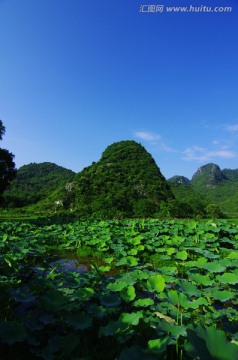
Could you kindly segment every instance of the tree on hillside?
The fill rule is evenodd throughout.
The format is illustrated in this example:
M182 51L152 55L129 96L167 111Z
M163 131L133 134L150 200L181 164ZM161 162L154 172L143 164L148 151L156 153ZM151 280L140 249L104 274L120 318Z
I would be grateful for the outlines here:
M15 163L13 161L14 155L7 150L5 149L0 148L0 196L1 196L6 188L15 177L16 175ZM3 124L2 120L0 120L0 140L2 140L2 138L5 133L5 127Z
M5 126L3 124L1 119L0 121L0 140L2 140L2 137L5 133Z

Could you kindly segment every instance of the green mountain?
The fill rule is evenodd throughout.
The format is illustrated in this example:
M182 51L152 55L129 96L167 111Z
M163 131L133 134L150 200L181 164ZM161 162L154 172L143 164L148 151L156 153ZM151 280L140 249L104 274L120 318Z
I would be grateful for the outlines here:
M227 179L231 180L238 181L238 169L230 170L232 169L224 169L223 168L222 173L225 175Z
M168 182L174 184L178 184L189 185L190 181L189 179L183 176L180 176L176 175L174 176L169 179L168 178Z
M60 187L64 185L73 179L75 174L73 171L64 168L53 163L47 162L42 163L33 163L23 166L18 169L16 178L11 184L5 193L4 192L5 201L8 205L8 207L21 207L31 205L36 203L47 198Z
M228 179L221 170L219 166L215 164L211 163L208 164L203 166L199 168L192 178L191 181L192 186L196 189L202 189L206 188L209 189L213 189L222 184Z
M184 217L198 216L202 217L206 217L206 210L205 210L209 203L205 196L203 196L198 192L194 190L189 179L183 176L174 176L167 180L175 197L180 204L182 210L183 208Z
M172 189L176 198L181 200L182 198L191 204L197 204L202 203L205 207L205 213L218 216L237 217L238 215L238 169L234 170L228 169L221 170L219 166L213 163L209 163L199 168L193 176L191 181L187 182L187 178L185 182L180 179L184 177L175 176L169 180Z
M218 165L210 163L199 168L190 180L183 176L175 176L166 181L159 168L152 157L143 146L134 141L121 141L108 146L102 154L101 159L76 174L72 171L52 163L46 162L38 164L34 163L19 168L15 179L4 193L5 208L16 209L23 209L30 212L34 211L42 213L66 213L84 217L88 216L109 217L123 216L162 217L192 217L196 216L205 217L217 216L238 217L238 169L234 170L228 169L221 170Z
M147 152L143 146L134 141L122 141L113 144L107 147L99 161L86 168L75 176L74 183L75 183L74 194L75 195L73 207L81 214L95 214L101 216L115 216L118 214L123 214L127 216L151 216L161 211L161 207L174 198L170 188L151 155Z

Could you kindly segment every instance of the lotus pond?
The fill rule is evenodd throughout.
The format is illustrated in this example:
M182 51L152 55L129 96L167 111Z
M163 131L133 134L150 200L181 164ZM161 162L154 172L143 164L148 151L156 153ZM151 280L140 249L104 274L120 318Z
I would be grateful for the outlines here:
M30 359L115 360L198 359L238 360L238 226L224 220L200 222L195 221L143 219L104 220L80 220L73 223L45 225L16 222L0 222L0 358L12 360Z

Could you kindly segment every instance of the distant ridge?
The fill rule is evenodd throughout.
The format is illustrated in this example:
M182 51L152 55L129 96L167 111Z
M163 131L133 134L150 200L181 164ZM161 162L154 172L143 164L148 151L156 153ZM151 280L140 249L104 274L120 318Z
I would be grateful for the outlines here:
M180 176L174 176L167 181L172 184L172 188L176 198L182 197L189 197L189 192L193 191L196 194L200 196L209 204L217 205L221 210L228 217L238 217L238 169L227 169L221 170L217 164L209 163L198 168L198 169L192 177L192 179L185 185L189 185L186 189L182 188L182 184L179 185Z
M27 164L18 169L17 176L5 192L3 207L11 209L26 207L30 211L44 212L61 211L78 214L78 216L87 216L112 217L122 214L126 216L154 216L193 217L222 216L222 213L229 217L238 217L238 169L227 169L221 170L217 164L209 163L198 168L191 180L181 175L176 175L166 180L153 158L142 145L132 140L126 140L109 145L102 154L101 159L76 174L72 171L50 162Z

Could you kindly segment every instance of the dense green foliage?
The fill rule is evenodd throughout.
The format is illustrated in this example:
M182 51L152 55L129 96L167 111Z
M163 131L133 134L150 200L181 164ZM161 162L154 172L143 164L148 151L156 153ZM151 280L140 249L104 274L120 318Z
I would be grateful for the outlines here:
M190 184L191 183L177 181L177 178L173 178L169 180L170 187L174 194L176 199L180 202L181 206L180 212L182 213L183 208L184 218L191 217L200 217L205 218L208 216L213 218L213 214L207 214L206 209L210 202L203 196L194 190ZM215 217L221 217L216 215L215 215Z
M114 216L118 214L122 214L126 216L151 216L161 211L161 205L173 199L173 195L166 181L151 155L147 152L143 146L133 141L122 141L109 146L103 153L101 159L97 162L86 168L75 177L75 208L82 214L89 213L93 213L97 215Z
M40 164L33 163L21 167L18 171L16 179L11 183L11 185L5 193L5 201L8 205L8 207L19 207L28 206L36 203L49 197L62 186L65 186L65 184L73 179L75 173L72 171L59 166L53 163L46 162L44 163L38 163Z
M0 198L4 191L13 179L15 178L16 174L15 164L13 160L14 159L14 155L7 150L5 149L0 148ZM2 122L2 120L0 120L0 140L2 140L2 138L5 133L5 128ZM0 199L2 201L1 197Z
M30 359L57 359L118 360L137 359L149 360L164 359L185 360L197 358L203 359L234 360L238 359L238 303L237 299L238 281L238 229L237 225L222 221L215 222L177 221L173 220L161 221L154 219L143 220L120 220L97 221L82 221L69 224L33 225L25 223L0 223L0 288L1 298L0 321L0 358L12 360Z
M223 173L219 167L218 165L211 163L208 164L203 166L199 168L192 178L191 183L196 189L205 188L210 189L215 187L227 180L227 178Z
M225 213L227 217L236 217L238 214L237 202L238 198L238 191L237 170L228 170L230 169L221 170L218 165L212 164L208 164L201 167L193 177L190 183L194 190L198 193L206 197L209 203L219 207L223 213Z
M14 213L20 209L22 214L46 214L50 216L55 213L85 217L113 218L118 216L131 217L149 217L166 218L170 217L183 218L213 218L238 217L237 203L238 199L238 170L221 169L216 164L208 164L198 169L191 181L183 176L175 176L166 181L151 155L147 152L143 146L133 141L121 141L111 145L104 151L100 160L85 168L77 174L71 171L51 163L31 164L21 167L16 178L4 193L5 202L2 206Z
M185 202L189 202L193 206L196 204L201 210L201 206L203 203L203 213L211 217L238 217L238 209L237 205L238 201L238 170L225 169L221 170L218 165L210 163L199 168L190 181L187 179L182 177L176 176L170 179L169 182L177 199L181 200L183 198Z

